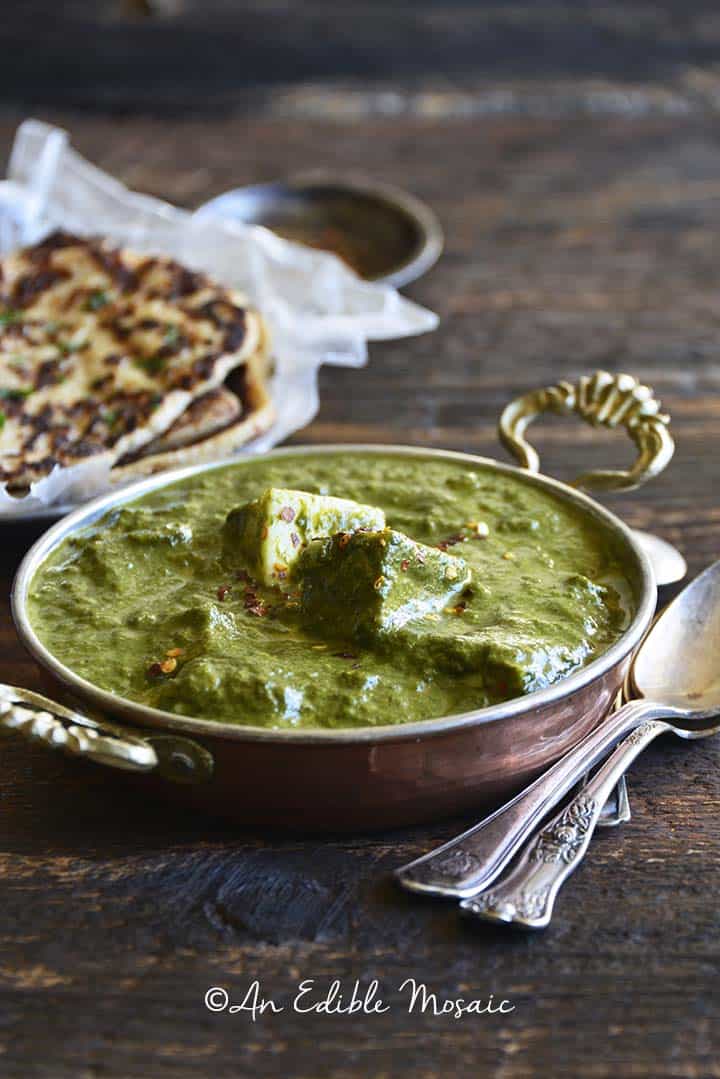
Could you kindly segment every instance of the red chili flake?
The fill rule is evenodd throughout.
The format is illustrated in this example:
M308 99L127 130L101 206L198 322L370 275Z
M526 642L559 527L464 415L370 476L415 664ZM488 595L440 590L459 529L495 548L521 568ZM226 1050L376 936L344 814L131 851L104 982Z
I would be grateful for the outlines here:
M466 602L461 601L461 602L454 606L453 611L456 615L460 615L466 610L467 606Z
M156 663L152 663L148 669L147 673L149 677L159 677L163 674L162 665L158 662L154 662Z
M268 525L267 527L266 525L262 527L261 534L261 538L262 540L266 539L269 533Z
M244 608L249 613L258 616L263 616L269 613L270 607L263 602L252 589L246 589L244 597Z
M295 512L291 506L284 506L280 511L278 515L279 518L288 523L293 521L295 517Z
M217 597L220 602L224 601L231 590L231 587L227 585L221 585L217 590Z
M344 550L349 543L351 538L351 533L347 532L341 532L338 537L338 546L340 550Z
M290 537L293 547L297 548L300 543L300 539L296 532L291 532Z
M467 542L467 537L462 533L455 533L435 546L442 551L447 551L448 548L462 542Z
M408 559L403 559L400 564L400 568L402 572L406 572L408 570L410 563Z
M176 670L177 666L177 659L174 657L167 657L160 665L161 671L165 674L171 674Z

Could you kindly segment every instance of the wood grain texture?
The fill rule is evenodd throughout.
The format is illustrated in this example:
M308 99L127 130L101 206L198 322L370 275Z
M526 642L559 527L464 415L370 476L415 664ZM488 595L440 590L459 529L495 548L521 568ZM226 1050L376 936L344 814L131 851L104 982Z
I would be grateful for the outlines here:
M497 80L607 80L616 107L623 107L617 83L647 83L665 87L688 79L692 97L703 90L697 72L709 78L720 57L720 25L713 0L597 0L592 4L575 0L418 0L383 3L378 0L346 0L340 5L320 0L73 0L60 5L51 0L27 0L6 7L0 27L0 100L29 107L50 102L93 110L169 111L189 108L206 113L238 106L251 90L314 81L326 86L339 81L365 87L369 81L385 81L390 94L403 81L417 88L429 79L461 86L480 82L497 91Z
M535 937L464 924L450 905L405 896L388 879L391 869L458 831L460 820L373 838L284 841L136 801L112 775L12 741L3 742L0 802L0 1075L11 1077L337 1076L447 1076L669 1079L720 1076L717 1001L720 826L717 744L658 743L636 765L631 779L632 823L596 838L587 862L562 894L553 930ZM682 547L693 574L720 554L720 389L719 334L720 134L711 115L553 116L356 118L350 123L269 115L168 122L41 112L70 128L79 150L132 185L190 206L228 187L313 166L357 168L410 188L435 206L447 232L447 250L439 265L409 292L441 314L442 326L433 335L373 347L367 369L323 371L321 414L296 441L389 440L499 454L494 425L502 405L518 392L600 367L631 371L652 383L672 415L678 454L666 474L640 492L607 500L629 523L654 530ZM211 1015L202 1004L208 986L224 985L238 998L253 978L261 978L264 991L286 1005L300 978L379 981L393 1011L379 1016L266 1015L253 1025L247 1015ZM560 420L536 425L546 470L561 475L631 458L631 443ZM440 995L508 997L517 1006L509 1016L450 1018L406 1014L397 988L406 976L419 978ZM0 617L0 679L35 687L38 674L15 640L6 605ZM15 566L31 536L3 532L3 601ZM0 118L0 140L8 148L17 117Z

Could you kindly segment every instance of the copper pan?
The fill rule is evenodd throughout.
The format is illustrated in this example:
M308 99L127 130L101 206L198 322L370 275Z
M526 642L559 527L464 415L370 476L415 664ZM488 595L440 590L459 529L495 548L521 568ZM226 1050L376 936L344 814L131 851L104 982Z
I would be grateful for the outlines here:
M47 702L26 692L0 694L0 731L11 729L45 745L109 766L136 772L136 781L158 795L249 825L295 830L332 832L385 828L468 812L522 786L573 746L606 715L625 678L632 655L649 625L656 605L656 588L650 564L639 540L625 524L579 489L540 474L538 458L523 436L526 426L538 412L576 413L590 423L625 427L640 451L636 463L628 472L593 472L578 479L584 487L634 489L664 467L674 451L667 424L651 391L629 376L601 373L526 395L506 408L500 420L500 437L527 470L472 455L400 446L315 446L276 450L270 456L360 452L464 461L519 477L572 503L618 546L634 594L635 614L620 639L591 664L546 689L492 707L399 726L324 730L271 730L177 716L111 695L76 675L53 656L37 637L27 616L26 597L32 577L49 553L65 538L97 520L109 510L173 482L220 466L228 461L186 468L146 479L88 503L53 526L31 548L19 568L12 590L12 612L20 639L44 671L54 697L71 705L47 708ZM231 463L240 470L248 460L240 457Z

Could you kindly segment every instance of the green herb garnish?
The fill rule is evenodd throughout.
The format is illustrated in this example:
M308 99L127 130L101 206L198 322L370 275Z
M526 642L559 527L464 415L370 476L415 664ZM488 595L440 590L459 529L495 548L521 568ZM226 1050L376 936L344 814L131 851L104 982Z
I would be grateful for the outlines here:
M26 398L34 392L34 387L19 387L17 388L0 388L0 399L5 400L22 400Z
M165 334L163 340L163 345L167 347L174 347L178 342L180 335L179 327L174 324L167 324L165 328Z
M166 364L166 359L158 355L143 357L137 357L134 362L149 374L156 374L163 370Z
M119 410L108 410L102 414L102 419L105 424L110 427L116 423L120 415Z
M8 309L1 313L0 314L0 326L4 327L22 321L22 312L17 310Z
M0 432L4 428L6 420L6 418L5 414L1 411L0 412Z
M85 308L88 311L96 311L107 305L111 301L105 291L99 290L90 294L86 301Z

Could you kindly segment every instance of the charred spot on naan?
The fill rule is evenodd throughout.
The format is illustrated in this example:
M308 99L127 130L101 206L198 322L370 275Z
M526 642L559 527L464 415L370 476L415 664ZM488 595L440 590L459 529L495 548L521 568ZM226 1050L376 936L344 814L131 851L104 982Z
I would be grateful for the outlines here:
M68 465L97 454L107 454L112 462L137 452L167 431L193 402L219 387L230 372L263 350L266 334L262 318L242 296L168 258L135 254L98 239L85 239L58 231L34 246L12 254L3 260L0 300L0 478L12 489L21 489L50 472L55 465Z

